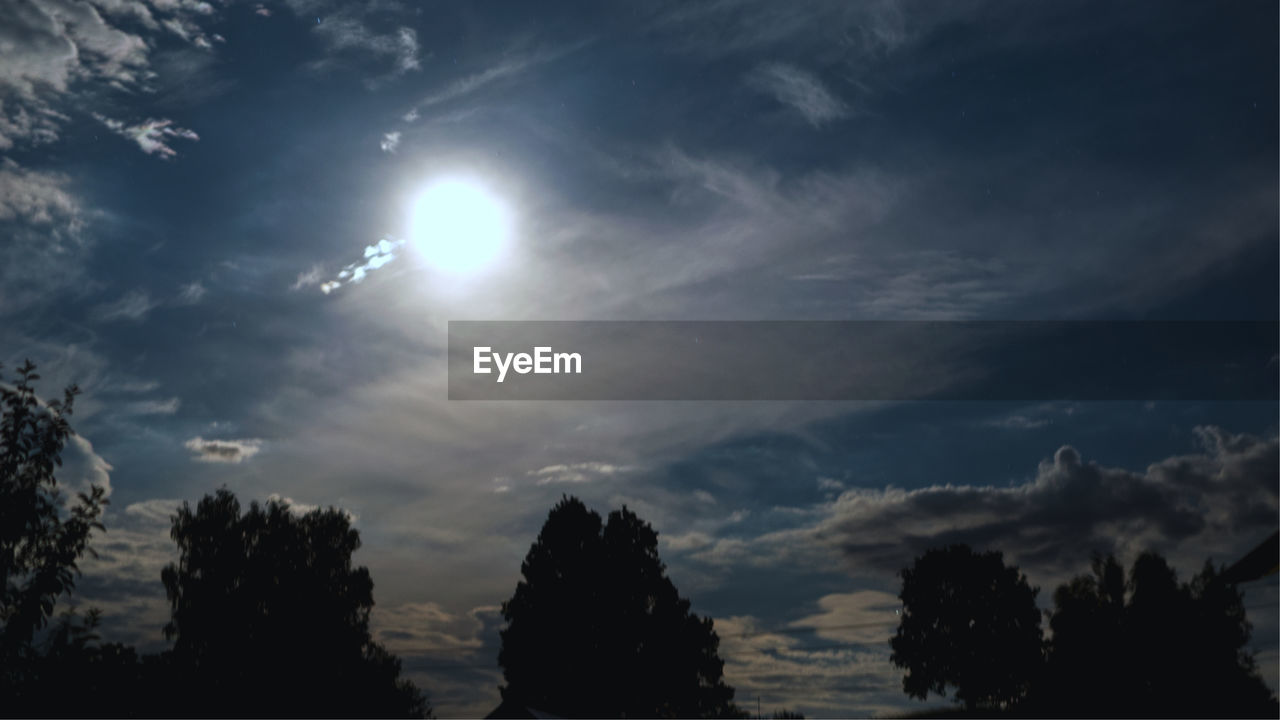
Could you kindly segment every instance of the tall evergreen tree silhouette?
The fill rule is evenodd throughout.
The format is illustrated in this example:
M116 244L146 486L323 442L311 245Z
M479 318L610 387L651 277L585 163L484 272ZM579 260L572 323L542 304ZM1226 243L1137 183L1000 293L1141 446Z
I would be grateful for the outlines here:
M414 717L428 712L422 693L400 675L400 661L371 639L369 625L373 583L366 568L353 566L351 556L361 543L345 514L333 508L297 515L283 502L253 503L245 513L232 493L224 489L202 499L194 511L185 503L174 518L171 534L180 551L179 563L166 567L162 577L173 612L164 633L175 641L171 658L182 685L178 696L190 698L191 707L174 707L172 713L239 716Z
M739 714L732 702L733 689L723 682L723 666L712 621L690 612L690 605L667 576L657 550L657 532L627 508L610 513L607 523L576 498L565 497L552 510L522 565L523 579L502 609L508 625L503 631L499 663L504 668L503 708L528 708L567 717L713 717Z

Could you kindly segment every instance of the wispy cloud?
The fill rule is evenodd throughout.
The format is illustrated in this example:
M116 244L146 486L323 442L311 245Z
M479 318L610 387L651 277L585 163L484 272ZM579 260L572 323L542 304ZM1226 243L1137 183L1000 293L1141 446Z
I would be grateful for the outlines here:
M128 403L123 406L122 414L131 415L174 415L181 405L180 398L174 397L163 400L144 400Z
M406 113L403 119L410 123L420 117L422 111L428 108L462 98L498 81L519 75L541 65L551 62L574 52L590 44L591 40L584 40L570 45L524 53L514 53L482 71L457 79L436 92L425 97Z
M399 145L401 137L401 132L397 131L393 131L384 134L379 146L383 152L390 153L394 153Z
M217 463L240 463L254 456L261 450L263 442L261 439L229 439L225 440L207 439L197 436L186 441L183 446L195 453L195 459L202 462Z
M324 275L323 269L318 265L313 265L311 268L298 274L294 282L290 287L291 290L296 291L308 287L318 285L322 282Z
M167 524L172 516L182 504L182 500L172 499L153 499L130 504L125 509L125 513L151 523L160 524Z
M1039 417L1032 417L1022 414L1014 414L1009 416L991 420L986 423L988 426L1009 429L1023 430L1040 428L1049 425L1052 421L1047 418Z
M319 4L305 0L293 0L290 4L301 17L308 19L314 15L322 15L312 27L312 32L318 36L328 49L326 57L310 64L311 69L320 70L341 63L343 56L354 56L374 59L391 65L390 71L367 78L367 85L374 87L389 79L420 69L424 58L420 50L416 30L406 25L402 25L389 32L380 32L373 29L367 15L370 11L358 7Z
M123 320L139 322L145 318L159 303L150 297L148 293L143 290L134 289L114 301L97 306L92 312L92 317L101 322L107 322Z
M584 483L631 471L634 467L597 462L581 462L577 463L551 465L529 472L528 475L536 478L536 484L541 485L565 483Z
M178 305L194 305L200 303L207 293L207 290L200 281L196 281L182 286L175 301Z
M772 96L775 100L796 110L815 128L850 115L850 108L823 84L816 76L798 67L785 63L767 63L759 66L747 76L748 83L758 90Z
M267 502L275 502L287 506L292 513L296 515L304 515L317 510L321 509L321 506L314 504L301 503L290 497L282 495L278 493L272 493L267 496ZM353 512L341 507L340 512L353 524L358 521L358 516Z
M146 154L156 154L165 159L176 156L177 152L168 144L175 139L199 140L199 136L192 130L172 126L172 121L167 119L149 119L137 125L127 125L120 121L94 113L94 117L114 132L135 142Z

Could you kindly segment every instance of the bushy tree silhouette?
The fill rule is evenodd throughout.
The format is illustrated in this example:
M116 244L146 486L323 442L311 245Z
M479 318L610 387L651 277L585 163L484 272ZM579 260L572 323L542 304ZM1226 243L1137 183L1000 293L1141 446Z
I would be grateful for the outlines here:
M1115 557L1093 557L1093 575L1078 577L1058 588L1050 624L1052 631L1048 669L1038 703L1045 711L1080 716L1116 716L1277 717L1280 707L1257 673L1253 657L1245 650L1251 631L1238 588L1223 579L1219 570L1209 563L1188 583L1181 584L1163 556L1146 552L1136 559L1127 577Z
M102 529L100 518L107 501L104 488L95 485L78 494L74 503L64 498L55 475L66 442L74 433L68 421L78 390L74 385L66 389L62 399L45 403L39 400L32 383L40 378L30 360L18 369L12 387L0 386L0 600L0 694L12 712L24 712L36 686L38 669L49 664L41 662L36 636L54 614L57 599L74 590L78 559L92 551L89 543L92 530Z
M1037 589L1031 587L1016 567L1006 567L1000 552L975 553L966 545L955 545L928 551L901 572L903 606L899 628L891 640L893 664L906 669L902 687L909 696L925 699L930 691L945 695L948 687L955 688L954 698L970 708L1006 708L1026 696L1042 663L1043 650L1040 612L1036 605Z
M657 548L657 532L626 508L610 513L607 523L576 498L566 497L553 508L522 566L523 579L502 609L508 625L503 631L499 663L504 668L503 707L515 712L525 707L567 717L709 717L741 714L732 702L733 689L725 684L712 620L695 615L665 573Z
M344 513L332 508L298 515L283 503L252 504L245 514L233 494L224 489L202 499L194 511L185 503L174 518L171 534L181 553L177 564L166 567L162 577L172 608L172 619L164 631L174 642L172 661L182 679L181 693L193 704L172 709L172 713L238 716L300 716L391 717L421 716L429 710L419 689L400 677L400 662L370 638L369 623L373 585L366 567L353 567L351 557L361 541Z

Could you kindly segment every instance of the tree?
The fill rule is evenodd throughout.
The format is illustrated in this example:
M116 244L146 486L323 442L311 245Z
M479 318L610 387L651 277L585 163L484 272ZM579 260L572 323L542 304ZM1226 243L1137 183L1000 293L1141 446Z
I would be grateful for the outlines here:
M0 385L0 549L0 690L12 700L30 687L39 649L34 642L37 633L47 626L59 597L73 591L80 557L92 551L89 542L93 530L103 530L100 518L107 501L103 487L93 485L70 502L63 496L55 475L67 440L75 434L69 423L78 389L74 385L66 389L62 399L45 403L39 400L31 383L41 378L29 360L17 372L12 388Z
M1055 607L1049 621L1053 632L1042 705L1073 714L1264 717L1276 717L1280 708L1256 670L1254 658L1245 650L1251 633L1239 590L1209 562L1189 583L1179 583L1175 572L1159 554L1148 552L1137 557L1126 580L1124 570L1114 557L1093 557L1093 576L1080 576L1058 588L1054 597ZM1098 698L1107 698L1100 708Z
M954 698L969 708L1007 708L1025 697L1042 662L1043 645L1039 611L1036 605L1037 589L1031 587L1016 567L1006 567L1000 552L975 553L966 545L955 545L927 551L901 572L903 609L896 635L891 640L893 664L906 669L903 681L904 693L924 700L930 691L945 695L947 687L955 687Z
M333 508L297 515L284 503L253 504L243 515L234 494L224 489L202 499L194 511L185 503L174 518L171 533L179 548L180 561L165 568L162 577L173 612L164 633L174 640L172 660L185 685L175 697L196 698L199 713L235 716L273 716L420 717L429 711L422 693L400 675L400 661L371 639L369 627L373 583L366 568L352 566L351 556L361 543L346 514Z
M679 595L658 555L656 531L626 508L610 513L607 523L576 498L565 497L552 510L522 565L523 580L502 607L508 626L501 631L502 645L499 657L506 683L501 689L504 707L527 708L568 717L707 717L739 714L732 702L733 689L723 682L723 665L712 620L690 612L690 602Z

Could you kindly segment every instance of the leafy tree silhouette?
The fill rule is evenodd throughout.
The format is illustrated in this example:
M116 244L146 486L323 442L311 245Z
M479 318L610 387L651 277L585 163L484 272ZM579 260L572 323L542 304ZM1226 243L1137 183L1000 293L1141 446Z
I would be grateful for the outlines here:
M198 705L173 708L173 713L236 716L420 717L430 711L422 694L412 683L400 677L400 661L371 639L368 627L373 585L366 567L352 567L351 556L361 543L345 514L333 508L296 515L287 505L273 501L261 506L254 502L244 514L232 492L224 489L202 499L194 511L185 503L174 518L171 533L180 551L179 562L164 569L162 577L172 608L172 619L164 631L174 642L171 660L179 677L179 696L197 699Z
M99 520L107 501L103 487L94 485L70 502L65 501L55 475L66 442L74 433L68 421L78 389L74 385L66 389L62 399L44 403L39 400L32 383L41 378L30 360L17 370L12 388L0 385L0 597L0 694L14 713L30 706L25 703L39 701L35 674L42 665L35 635L47 626L59 597L74 590L78 559L93 551L89 544L92 531L104 529Z
M1031 587L1016 567L1006 567L1000 552L975 553L967 545L955 545L929 550L901 571L903 608L897 634L891 639L892 663L907 670L902 683L905 694L922 699L931 691L944 695L948 687L955 687L954 698L969 708L1007 708L1026 696L1042 663L1043 649L1040 612L1036 605L1037 589Z
M1251 632L1239 591L1209 562L1189 583L1179 584L1175 572L1159 554L1147 552L1137 557L1126 579L1124 571L1114 557L1093 556L1093 575L1074 578L1054 592L1055 608L1050 617L1052 632L1048 668L1039 704L1055 713L1074 715L1277 717L1280 707L1258 674L1252 655L1245 651Z
M503 631L499 663L504 669L503 704L494 714L526 712L526 708L567 717L695 717L742 716L732 701L734 690L723 682L723 668L712 620L691 613L689 600L680 597L658 556L656 531L627 508L610 513L607 523L576 498L565 497L553 508L522 566L523 579L502 609L508 625Z

